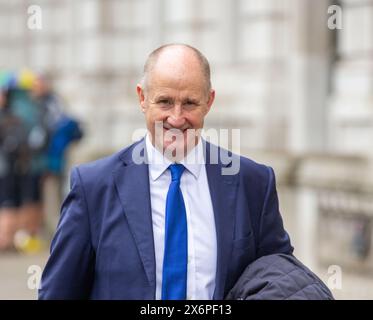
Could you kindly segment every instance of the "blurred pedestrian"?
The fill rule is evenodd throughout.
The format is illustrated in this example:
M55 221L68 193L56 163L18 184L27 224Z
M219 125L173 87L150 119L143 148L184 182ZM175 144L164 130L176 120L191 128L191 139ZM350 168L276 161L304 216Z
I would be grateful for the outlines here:
M31 252L39 250L42 246L42 239L41 235L44 231L45 221L43 191L50 199L59 199L61 195L62 176L64 169L66 151L71 142L82 137L82 133L78 121L68 116L64 111L63 102L53 90L49 78L44 75L38 75L26 69L18 73L10 73L0 72L0 86L1 90L0 105L0 249L9 249L15 247L22 252ZM55 201L58 207L54 208L47 205L49 211L54 211L58 213L60 201Z
M72 142L81 138L83 134L79 122L67 114L65 103L61 97L57 94L53 88L51 78L46 74L38 74L33 83L31 90L32 97L42 111L43 115L43 121L48 132L48 145L46 151L46 170L43 179L43 189L46 196L44 200L45 222L46 231L50 231L54 230L58 221L60 204L63 196L62 185L65 177L64 172L66 157L66 152L69 146Z
M61 176L63 173L65 162L65 156L67 148L70 144L73 141L81 139L83 134L79 122L68 115L63 101L52 88L51 79L45 74L38 74L34 82L31 91L33 97L43 112L43 120L48 130L49 142L47 152L47 169L49 173Z
M27 134L20 119L11 112L9 100L10 90L4 89L0 89L0 250L7 250L13 248L13 240L14 234L18 226L18 209L25 195L25 185L23 184L22 173L27 167L29 160L29 155L26 141L27 139Z
M18 190L20 198L18 205L18 224L17 229L20 231L16 233L16 244L17 248L23 250L27 241L22 241L26 239L38 237L42 231L43 221L42 190L42 182L43 176L46 170L46 152L48 145L48 131L43 116L43 111L37 103L31 98L30 91L35 77L31 72L26 70L19 73L17 81L17 87L12 90L9 103L13 114L21 119L23 128L26 132L27 137L26 141L28 153L28 159L27 163L17 177L20 185ZM24 236L19 237L20 234ZM17 240L24 239L21 241Z

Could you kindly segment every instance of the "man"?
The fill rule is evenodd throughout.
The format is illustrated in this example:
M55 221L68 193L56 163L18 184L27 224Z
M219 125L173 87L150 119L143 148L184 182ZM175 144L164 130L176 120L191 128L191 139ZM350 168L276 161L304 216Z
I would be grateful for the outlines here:
M19 113L15 112L15 108L19 106L24 106L28 111L28 119L32 118L34 105L29 100L27 93L15 88L7 89L4 96L3 105L0 100L0 250L13 250L15 247L19 249L17 240L22 233L16 232L20 229L36 233L37 227L41 225L38 222L39 215L38 204L40 200L39 179L31 171L33 151L30 142L33 136L31 131Z
M22 167L24 163L25 147L25 140L26 135L20 119L13 114L10 109L9 96L9 89L0 87L0 252L14 249L13 240L17 227L17 210L20 193L17 187L19 178L19 167Z
M210 84L210 69L207 59L195 48L185 45L172 44L163 46L152 52L145 65L143 81L137 87L141 110L145 116L148 133L145 138L114 155L73 169L71 177L71 190L62 207L62 214L51 248L51 255L43 273L39 299L223 299L249 263L262 256L275 253L291 254L293 250L288 235L284 229L279 210L273 170L243 157L233 156L229 163L214 155L223 155L222 149L201 139L200 131L203 127L205 117L213 104L215 93ZM231 167L233 162L239 163L239 171L234 174L224 174L224 169ZM139 161L143 157L147 161Z

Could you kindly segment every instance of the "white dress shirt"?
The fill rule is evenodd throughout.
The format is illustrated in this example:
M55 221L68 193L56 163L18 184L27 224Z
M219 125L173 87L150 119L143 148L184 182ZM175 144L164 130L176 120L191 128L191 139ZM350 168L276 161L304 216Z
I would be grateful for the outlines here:
M199 142L180 163L186 167L181 177L180 186L184 199L187 219L188 241L187 293L187 300L193 300L199 299L203 300L212 299L215 288L217 254L216 235L214 215L208 183L201 139ZM163 156L152 144L148 134L146 140L146 147L149 164L149 176L151 203L156 265L156 300L161 299L163 262L164 252L166 199L171 179L170 170L166 170L172 162Z

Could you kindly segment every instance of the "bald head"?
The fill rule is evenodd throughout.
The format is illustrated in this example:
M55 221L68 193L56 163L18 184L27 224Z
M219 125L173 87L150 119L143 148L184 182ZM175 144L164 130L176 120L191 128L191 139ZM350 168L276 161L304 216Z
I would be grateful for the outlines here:
M210 66L208 61L204 55L200 51L193 47L185 44L166 44L154 50L148 57L144 66L142 82L143 89L146 89L149 85L150 80L154 71L163 70L166 68L175 70L181 74L185 72L193 72L200 73L205 82L207 92L209 92L211 88L210 71Z

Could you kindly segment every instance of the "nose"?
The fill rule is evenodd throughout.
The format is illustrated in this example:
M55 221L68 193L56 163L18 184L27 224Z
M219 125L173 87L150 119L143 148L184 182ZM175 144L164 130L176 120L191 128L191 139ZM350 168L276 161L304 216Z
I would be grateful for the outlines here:
M180 129L185 125L186 121L185 117L183 115L183 111L181 105L177 104L171 109L173 109L171 113L167 119L168 124L175 128Z

